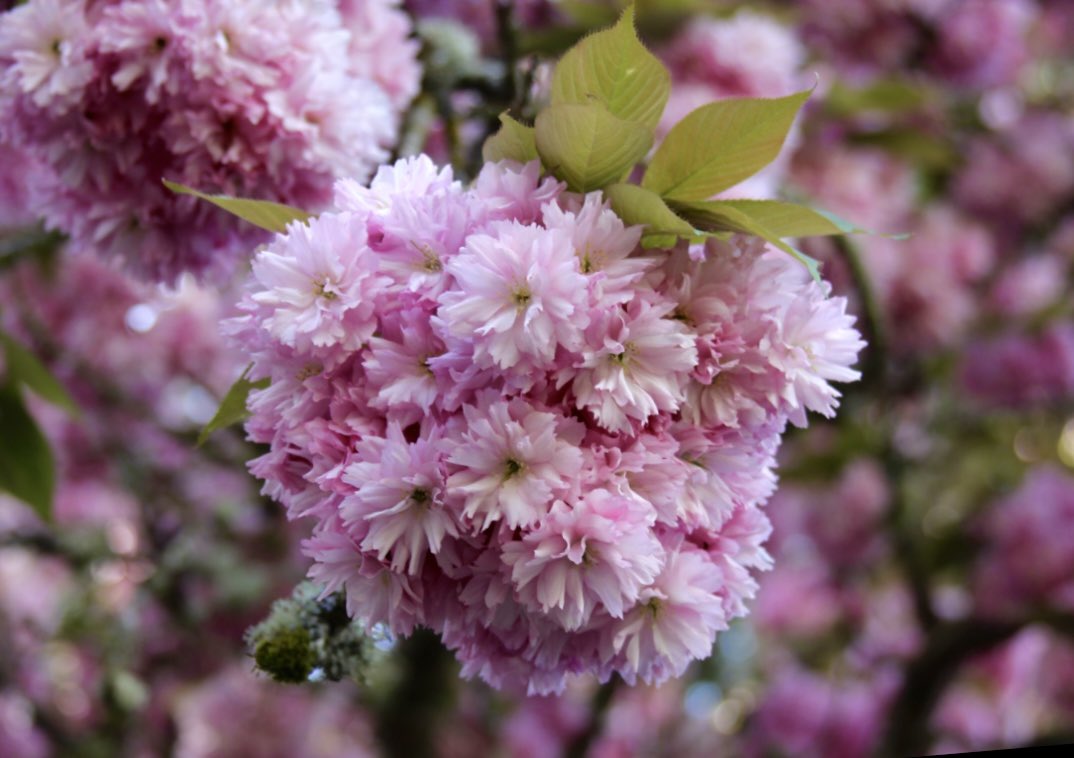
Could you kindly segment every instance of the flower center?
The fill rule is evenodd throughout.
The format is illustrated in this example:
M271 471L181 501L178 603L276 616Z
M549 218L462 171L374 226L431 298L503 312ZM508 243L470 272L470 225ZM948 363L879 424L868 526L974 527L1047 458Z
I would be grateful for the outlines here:
M693 325L693 319L688 315L683 306L679 305L670 315L670 319L682 322L688 325Z
M432 273L440 272L442 269L442 264L438 256L428 244L421 243L421 244L412 241L411 244L419 251L422 256L422 261L421 268L425 271Z
M316 290L316 294L320 297L331 302L339 298L339 294L332 289L333 285L332 281L327 280L317 285Z
M523 309L527 307L532 298L531 292L525 286L519 286L512 293L512 299L518 309Z
M302 381L318 374L322 371L322 367L318 364L312 362L305 365L296 373L295 378L298 381Z
M430 497L429 492L423 488L415 488L410 495L410 500L414 503L420 506L424 506L428 504Z
M516 459L510 458L505 461L505 478L510 479L520 474L524 469L524 464Z
M631 357L636 351L636 347L631 343L625 343L623 351L619 353L609 354L609 359L614 363L625 368Z

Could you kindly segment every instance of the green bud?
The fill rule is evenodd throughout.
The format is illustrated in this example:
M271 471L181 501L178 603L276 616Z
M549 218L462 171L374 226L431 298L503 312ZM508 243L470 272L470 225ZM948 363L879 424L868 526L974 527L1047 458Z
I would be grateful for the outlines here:
M268 674L277 682L290 683L301 683L307 680L315 664L315 655L311 645L310 633L303 627L279 627L269 630L263 630L257 637L254 647L254 659L258 668Z

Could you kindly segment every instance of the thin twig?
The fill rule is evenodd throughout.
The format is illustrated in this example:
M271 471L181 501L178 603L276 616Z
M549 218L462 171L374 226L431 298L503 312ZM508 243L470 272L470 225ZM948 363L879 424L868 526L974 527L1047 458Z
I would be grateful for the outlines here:
M883 382L888 360L889 344L883 309L862 258L860 249L855 241L843 235L834 237L834 243L838 252L847 264L852 281L862 306L862 324L868 344L865 350L864 383Z

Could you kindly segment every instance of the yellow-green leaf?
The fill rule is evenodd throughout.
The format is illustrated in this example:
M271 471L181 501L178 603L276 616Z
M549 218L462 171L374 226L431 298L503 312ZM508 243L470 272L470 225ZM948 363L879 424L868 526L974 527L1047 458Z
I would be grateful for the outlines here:
M633 225L643 225L647 228L645 235L652 242L663 242L666 235L674 235L674 237L694 238L699 234L690 223L674 213L658 195L636 185L621 183L609 186L603 191L615 212L625 223Z
M538 158L534 128L523 125L505 113L498 116L502 127L485 141L482 152L485 161L492 162L503 160L511 160L523 163L527 163Z
M669 200L687 201L705 200L753 175L776 158L799 110L810 94L807 90L786 97L774 99L744 98L722 100L698 108L673 127L654 155L641 185Z
M552 105L601 103L614 115L624 120L642 124L650 130L654 129L662 114L670 91L670 76L663 64L639 41L634 24L634 10L632 5L627 8L614 26L585 38L567 52L556 66L552 79L551 98Z
M668 249L674 247L680 238L674 234L644 234L641 239L642 246L646 249Z
M52 518L52 503L55 484L54 461L48 442L25 407L20 389L15 383L9 381L0 388L0 428L3 432L0 436L0 489L27 503L46 521Z
M818 261L795 248L782 239L780 235L742 210L719 201L683 203L670 202L670 207L699 228L716 232L733 232L758 236L800 261L816 281L820 281L820 265Z
M707 205L712 208L728 208L741 211L770 231L782 238L793 237L826 236L845 234L859 234L868 232L830 212L793 203L773 200L762 200L742 199L732 200L710 201Z
M215 415L201 431L196 442L198 446L204 444L212 433L217 430L243 421L248 415L246 404L247 398L252 389L263 389L269 386L269 379L250 381L247 377L252 366L250 363L238 380L230 387L222 401Z
M285 231L288 224L294 221L306 221L313 215L297 208L274 202L233 197L225 195L211 195L171 181L163 180L164 185L174 193L190 195L209 202L234 215L254 225L271 232L281 233Z
M21 384L25 386L43 399L73 414L78 414L77 405L63 386L33 354L5 333L0 332L0 344L2 344L5 360L6 384Z
M566 181L571 190L581 192L599 189L624 179L639 160L648 152L652 142L651 132L640 124L619 119L598 102L585 105L565 104L549 106L537 116L535 128L536 146L544 167L556 177Z

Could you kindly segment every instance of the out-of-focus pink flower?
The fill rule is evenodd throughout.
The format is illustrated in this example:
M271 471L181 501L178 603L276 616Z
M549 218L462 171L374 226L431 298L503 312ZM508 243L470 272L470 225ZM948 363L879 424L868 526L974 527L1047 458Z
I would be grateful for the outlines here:
M1029 316L1053 304L1064 294L1069 263L1057 255L1045 253L1026 258L1005 267L989 294L990 305L1001 315L1010 317Z
M877 232L892 233L907 231L906 225L915 201L916 179L909 165L880 150L870 148L848 147L840 142L811 142L795 154L789 181L821 207L853 220L855 224Z
M864 247L864 258L890 322L899 325L896 335L898 348L905 351L926 351L954 343L964 333L978 314L979 300L974 287L988 272L996 257L996 242L985 227L948 207L938 205L928 209L912 228L912 237L907 240L877 238Z
M797 560L792 556L785 556L773 571L761 578L759 595L752 614L759 628L770 634L780 636L815 637L830 631L843 616L844 606L840 590L819 556L811 556Z
M880 465L871 459L863 458L851 462L841 473L838 479L825 486L785 485L766 508L775 526L771 548L778 553L809 547L826 564L833 566L855 565L876 556L881 540L881 524L889 498L888 484Z
M6 168L0 178L0 230L31 224L35 219L29 195L28 179L41 170L26 150L22 150L0 140L0 164Z
M1068 538L1064 527L1074 516L1074 476L1051 466L1041 466L1032 470L1016 490L995 504L986 517L982 529L986 544L977 561L973 582L976 604L985 613L1003 615L1041 607L1074 610L1074 544Z
M233 271L236 257L262 236L194 197L176 197L160 183L166 178L207 191L281 201L315 211L329 202L334 178L345 175L366 177L385 156L395 136L399 114L417 85L416 46L406 38L410 26L389 0L348 0L343 17L333 0L306 3L289 0L272 5L204 0L93 3L47 0L14 8L0 17L0 138L27 153L39 168L24 179L32 190L34 212L71 237L74 247L115 257L143 278L174 282L183 271L222 278ZM370 28L382 35L379 43L370 45Z
M809 757L842 758L860 758L871 754L877 744L891 687L885 681L861 682L853 681L841 682L792 666L787 666L765 692L745 737L745 754L749 756L764 756L777 751L784 754Z
M1070 695L1074 690L1074 652L1068 642L1038 627L1028 627L1005 644L968 662L957 678L946 691L932 718L932 726L940 736L935 752L969 751L1019 746L1032 741L1035 735L1059 731L1070 717Z
M32 704L19 694L3 692L0 696L0 753L21 758L44 758L50 754L48 738L34 724Z
M965 348L960 369L960 383L976 400L989 405L1014 408L1024 408L1060 402L1074 396L1074 325L1065 320L1048 325L1039 333L1010 332L997 337L975 341Z
M178 696L174 714L177 730L176 755L182 758L225 758L247 756L262 758L289 758L293 756L367 758L376 754L372 731L367 719L343 686L318 692L281 685L259 677L242 667L225 670Z
M1014 82L1030 55L1028 33L1035 19L1037 6L1029 0L963 0L942 10L936 19L938 39L930 61L933 72L955 84L976 88L986 88Z
M994 224L1018 227L1042 221L1061 207L1074 193L1074 122L1062 114L1048 111L1031 111L1000 133L980 136L971 141L966 150L964 166L955 178L952 196L964 207Z

